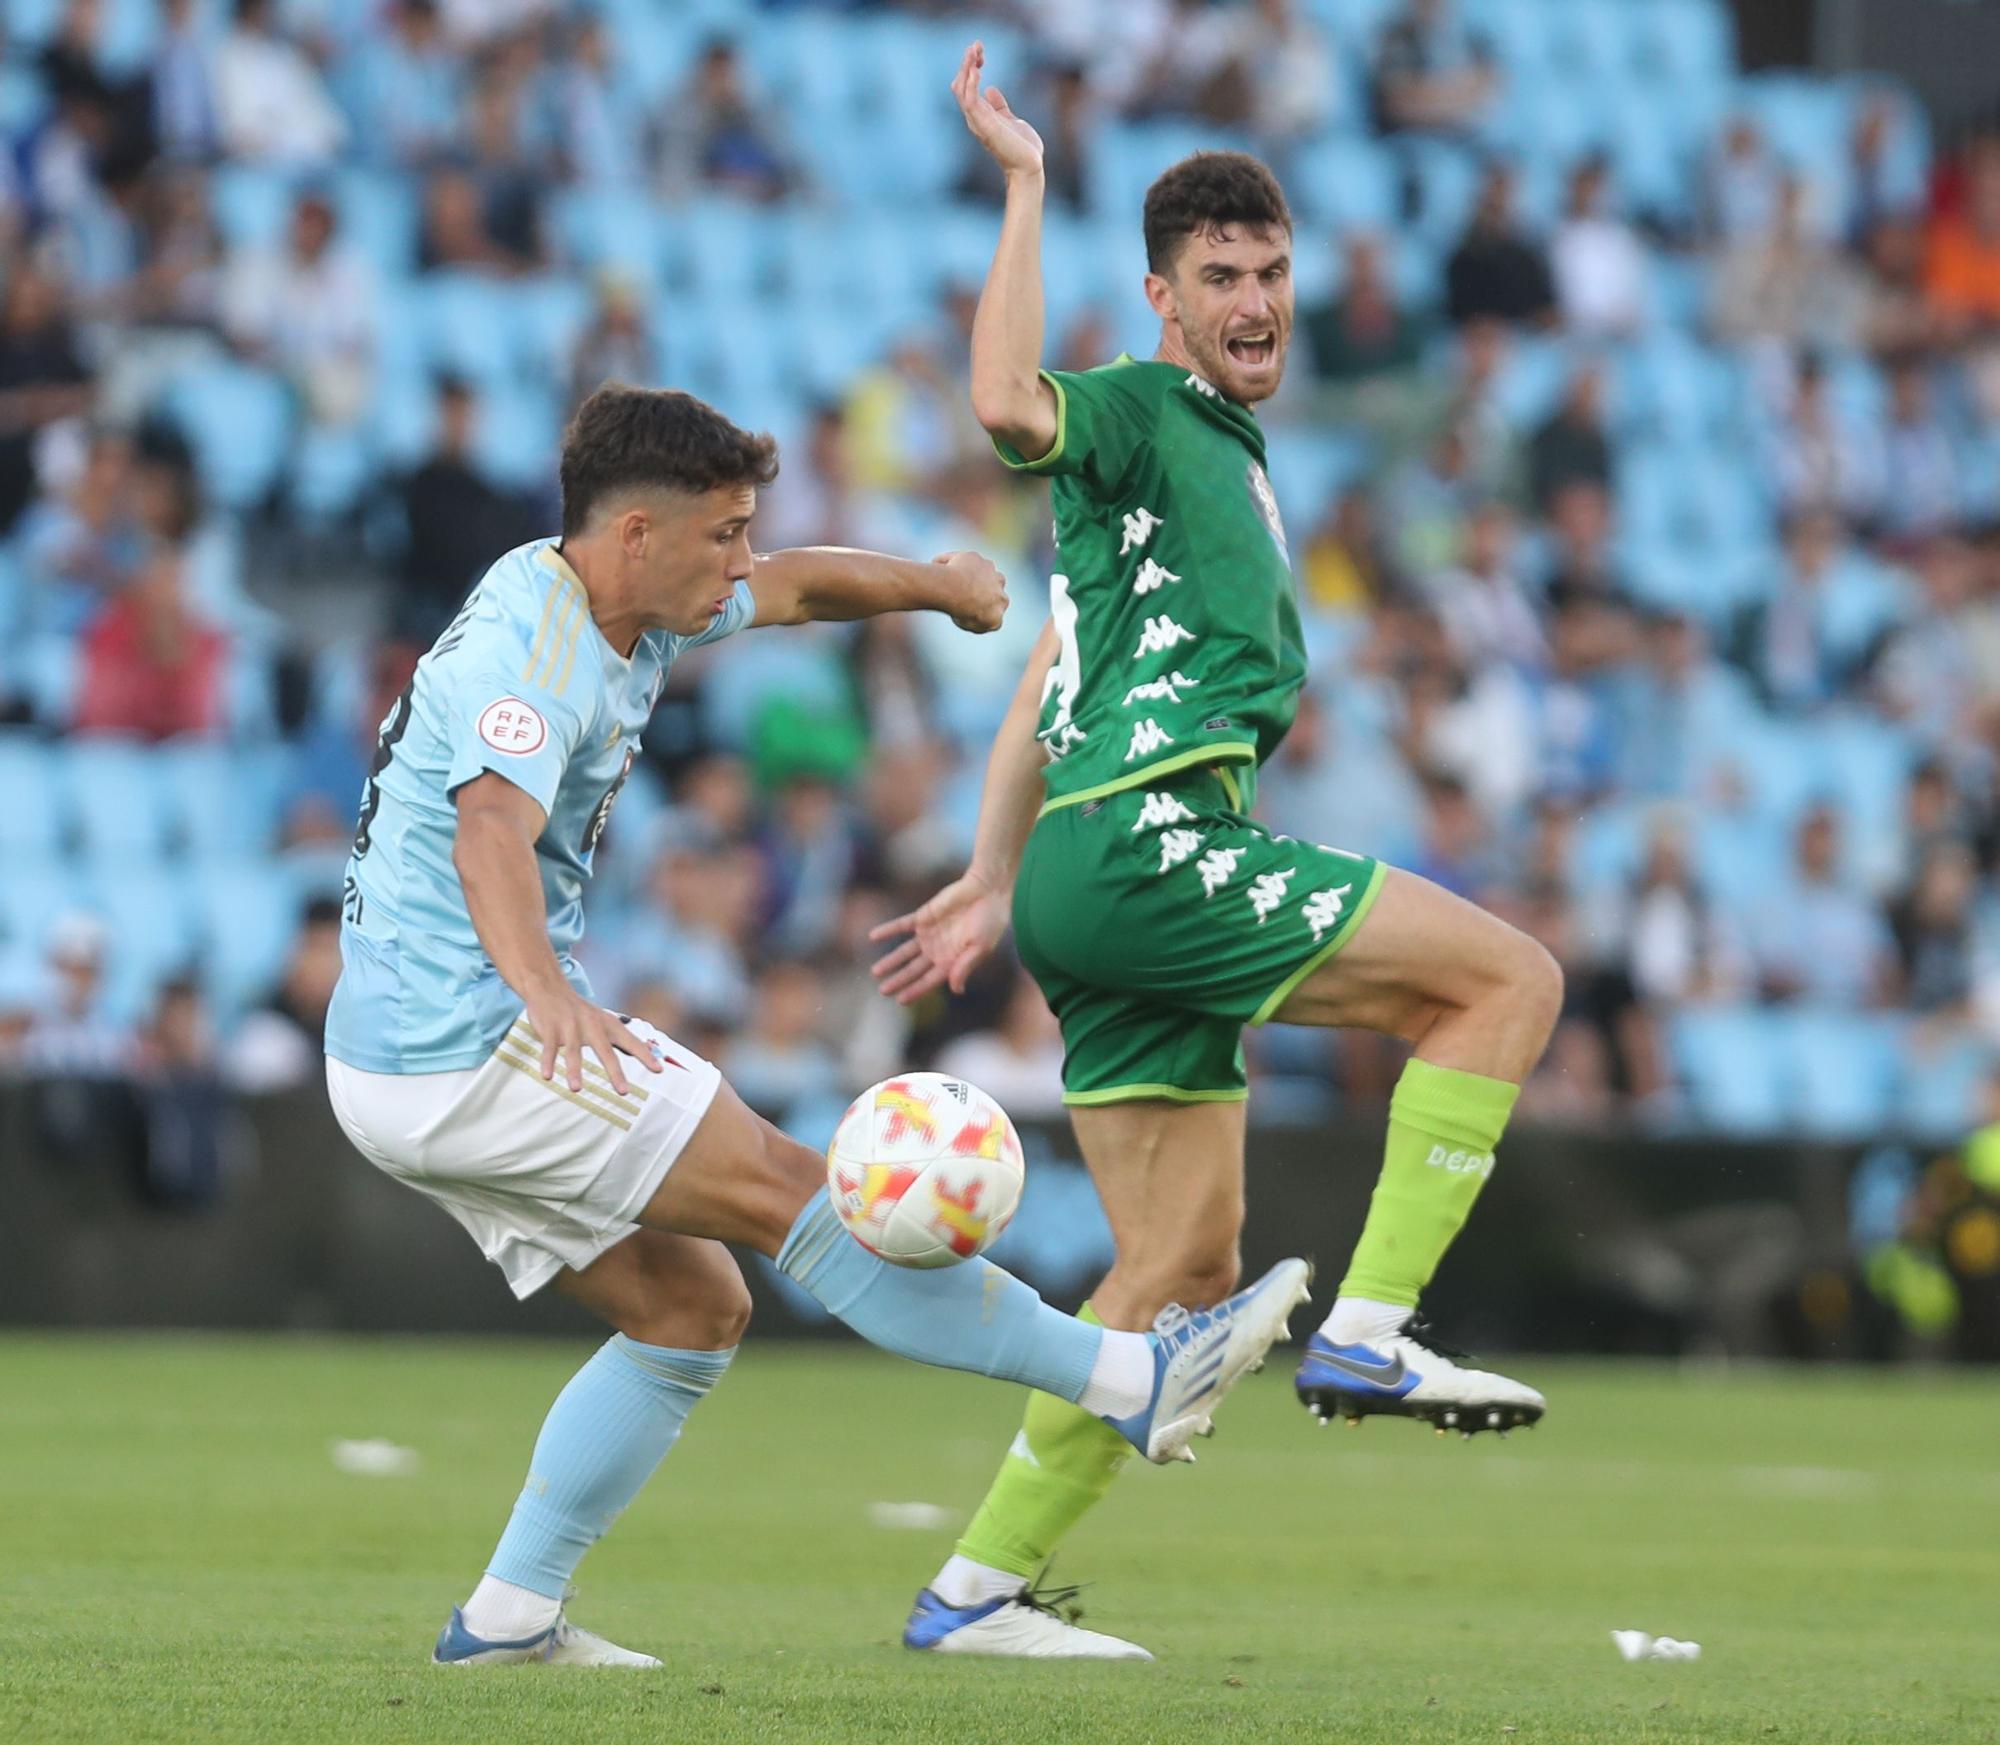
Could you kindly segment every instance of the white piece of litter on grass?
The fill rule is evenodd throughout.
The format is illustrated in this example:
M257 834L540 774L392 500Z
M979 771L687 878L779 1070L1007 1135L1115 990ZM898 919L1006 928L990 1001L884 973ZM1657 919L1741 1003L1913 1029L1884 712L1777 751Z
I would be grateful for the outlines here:
M336 1439L330 1445L330 1457L337 1470L359 1476L384 1477L410 1476L420 1468L421 1460L417 1450L378 1438L363 1439Z
M1697 1660L1701 1655L1700 1643L1665 1637L1656 1637L1645 1631L1627 1629L1610 1631L1612 1638L1622 1657L1629 1662L1647 1659L1660 1660Z
M895 1502L877 1501L867 1505L867 1518L872 1526L894 1530L935 1530L955 1526L960 1517L954 1510L929 1502Z

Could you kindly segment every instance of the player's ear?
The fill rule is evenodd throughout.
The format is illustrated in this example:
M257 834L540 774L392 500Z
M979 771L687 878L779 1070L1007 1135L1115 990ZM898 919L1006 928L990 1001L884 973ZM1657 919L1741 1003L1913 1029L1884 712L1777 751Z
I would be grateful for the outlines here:
M1171 280L1160 274L1149 271L1144 281L1144 290L1148 302L1157 316L1164 322L1178 321L1178 306L1177 299Z
M652 518L646 509L635 506L624 512L618 520L621 546L627 556L636 561L645 557L653 530Z

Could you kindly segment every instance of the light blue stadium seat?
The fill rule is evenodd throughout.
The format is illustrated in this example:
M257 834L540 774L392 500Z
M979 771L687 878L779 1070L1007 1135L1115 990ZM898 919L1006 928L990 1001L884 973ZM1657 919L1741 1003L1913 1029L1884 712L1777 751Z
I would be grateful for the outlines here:
M1894 1128L1900 1086L1902 1019L1893 1015L1798 1007L1770 1015L1786 1058L1786 1074L1799 1091L1795 1119L1797 1130L1818 1138L1852 1140L1875 1138Z
M1734 24L1725 0L1657 0L1650 6L1636 8L1650 46L1648 52L1657 54L1662 68L1673 80L1689 88L1708 87L1732 77L1735 70Z
M589 287L575 277L555 272L516 282L511 312L516 329L512 344L513 354L546 380L567 381L576 342L595 317L595 304Z
M352 166L341 171L333 185L340 237L372 263L381 276L392 278L408 275L416 266L420 228L419 200L415 184L406 176Z
M1756 926L1759 911L1787 865L1789 845L1780 823L1760 813L1741 816L1704 811L1696 815L1692 833L1692 860L1703 890L1740 927Z
M151 754L166 813L169 837L190 857L201 862L267 854L276 845L284 752L276 746L231 747L210 741L180 740L161 746Z
M289 457L295 419L295 403L287 385L277 374L232 360L202 366L177 378L168 389L164 408L191 445L204 483L218 504L238 511L253 508L269 498Z
M301 516L324 523L352 511L379 471L382 458L376 446L375 429L369 421L340 426L309 426L301 433L287 492L287 500Z
M507 382L516 370L514 348L518 330L512 286L477 273L447 270L426 276L419 289L424 325L425 351L434 366L489 388Z
M1648 803L1611 801L1590 808L1583 813L1574 837L1569 872L1581 895L1601 898L1630 888L1644 862L1653 809Z
M662 283L668 258L667 213L650 191L629 187L580 187L562 191L548 203L550 232L563 256L577 267L593 272L608 271L626 277L644 291Z
M211 212L224 242L231 250L275 247L283 241L299 188L295 176L284 170L247 162L231 162L217 167L209 183Z
M777 279L777 234L785 221L768 209L745 202L719 198L703 198L676 212L669 222L678 231L679 284L696 295L716 299L757 297L771 291Z
M1268 472L1284 517L1295 560L1303 555L1305 542L1338 495L1366 473L1375 455L1372 440L1360 431L1317 428L1274 429L1267 440Z
M1977 1037L1963 1034L1923 1045L1913 1032L1904 1037L1902 1091L1899 1112L1903 1127L1914 1136L1940 1143L1956 1142L1980 1121L1984 1085L1997 1064L1993 1050Z
M525 491L545 490L555 470L560 444L563 408L550 388L541 383L516 380L487 386L478 401L471 447L475 463L496 481L509 488Z
M71 911L87 907L76 870L70 863L38 855L0 850L7 853L4 876L0 876L0 950L14 965L42 964L49 933L58 918Z
M234 1012L260 998L272 986L295 934L301 904L295 883L282 867L271 861L240 860L204 866L192 883L194 915L205 984L219 1009Z
M122 859L92 863L86 876L91 908L107 921L111 937L106 957L106 1002L113 1012L134 1020L145 1017L162 983L174 976L202 970L188 880L179 870L161 862L137 863Z
M51 858L57 853L68 827L60 751L23 729L0 729L0 863L11 873L17 863L34 857Z
M1747 1137L1771 1137L1787 1131L1796 1109L1797 1093L1778 1034L1765 1012L1751 1007L1693 1007L1676 1014L1671 1026L1673 1051L1691 1106L1701 1127L1723 1133Z
M1249 149L1250 142L1243 136L1222 128L1181 121L1153 121L1104 127L1092 167L1091 209L1102 221L1130 226L1141 208L1146 189L1159 174L1179 160L1198 150ZM1316 216L1309 201L1298 202L1310 214Z
M1398 177L1392 156L1374 140L1359 136L1336 135L1308 144L1299 151L1291 178L1292 196L1306 215L1341 232L1355 230L1384 231L1393 225L1398 215Z
M687 0L683 5L663 6L656 0L606 0L601 9L610 25L618 68L649 107L663 101L687 82L700 37L720 21L718 8L705 5L703 0Z
M64 746L60 772L81 851L101 865L142 864L161 855L167 834L158 769L150 748L129 740L93 736L71 740Z
M1395 142L1395 153L1413 174L1417 192L1416 224L1431 241L1447 247L1455 245L1469 221L1476 199L1481 177L1477 157L1468 147L1456 142L1419 136Z

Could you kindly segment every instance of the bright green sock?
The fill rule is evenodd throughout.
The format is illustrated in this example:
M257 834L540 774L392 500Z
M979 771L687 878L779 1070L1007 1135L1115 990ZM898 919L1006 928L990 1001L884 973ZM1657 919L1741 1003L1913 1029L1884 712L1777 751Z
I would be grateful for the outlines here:
M1047 1561L1060 1539L1107 1491L1134 1448L1104 1421L1053 1395L1032 1391L1024 1420L987 1495L955 1548L960 1557L1031 1579ZM1097 1325L1098 1319L1087 1303L1078 1316Z
M1513 1083L1413 1059L1407 1063L1392 1097L1383 1168L1372 1196L1367 1220L1338 1295L1413 1307L1467 1218L1493 1166L1493 1155L1520 1089Z

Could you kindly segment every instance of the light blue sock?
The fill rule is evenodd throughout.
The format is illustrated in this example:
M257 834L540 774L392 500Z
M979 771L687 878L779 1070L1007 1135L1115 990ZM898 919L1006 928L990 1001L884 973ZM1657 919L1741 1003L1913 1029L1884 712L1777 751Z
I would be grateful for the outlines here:
M875 1345L917 1361L1022 1383L1075 1403L1089 1381L1103 1337L1102 1329L1046 1306L1034 1290L1000 1268L983 1261L933 1270L898 1268L871 1254L846 1230L823 1188L801 1209L775 1264L837 1317Z
M534 1448L530 1472L486 1573L559 1601L580 1559L635 1497L673 1445L689 1412L722 1376L735 1352L684 1350L646 1344L614 1334L571 1379L551 1407Z

